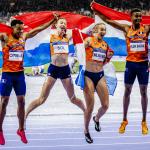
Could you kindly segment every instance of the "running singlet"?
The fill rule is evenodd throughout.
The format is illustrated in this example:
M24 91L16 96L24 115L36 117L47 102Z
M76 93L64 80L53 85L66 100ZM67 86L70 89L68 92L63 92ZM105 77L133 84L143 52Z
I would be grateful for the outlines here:
M99 42L93 37L91 37L91 39L90 46L86 48L86 61L93 61L104 62L104 59L105 61L107 51L109 48L106 42L102 40L103 41Z
M23 40L23 38L16 39L11 35L9 35L8 38L8 40L6 44L3 48L2 50L3 54L3 61L2 72L17 72L22 71L24 70L23 65L23 59L25 47L25 40Z
M140 28L138 30L134 30L131 26L126 36L127 50L128 54L126 60L128 61L135 62L139 62L148 61L148 36L145 31L145 29L143 25L140 25Z
M60 37L56 35L52 34L50 39L50 43L51 55L52 56L55 54L68 54L69 52L69 39L64 37L63 39Z

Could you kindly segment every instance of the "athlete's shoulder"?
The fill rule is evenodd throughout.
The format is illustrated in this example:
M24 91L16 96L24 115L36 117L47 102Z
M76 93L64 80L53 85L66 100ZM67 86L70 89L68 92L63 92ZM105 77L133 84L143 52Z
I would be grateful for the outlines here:
M104 44L108 45L108 44L103 38L102 43Z
M2 33L0 33L0 40L4 42L5 41L8 39L8 34L4 32Z
M54 34L51 34L50 37L50 41L53 42L58 40L58 35Z
M83 40L90 42L94 39L94 38L90 36L91 37L87 37Z
M150 32L150 25L142 25L142 28L144 28L145 32L149 34Z
M86 48L90 46L91 46L92 42L92 37L86 37L84 40L84 44Z

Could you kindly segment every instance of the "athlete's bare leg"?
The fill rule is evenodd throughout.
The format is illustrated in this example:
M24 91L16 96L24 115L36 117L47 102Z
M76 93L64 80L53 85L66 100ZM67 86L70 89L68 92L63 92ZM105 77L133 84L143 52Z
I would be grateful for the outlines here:
M89 132L89 125L91 118L94 106L94 86L93 82L89 78L85 76L85 82L84 95L86 104L85 119L85 123L84 123L85 125L84 132L87 133Z
M17 114L19 122L19 130L24 130L24 124L25 110L25 96L21 95L23 96L17 96L17 100L18 106Z
M97 85L96 90L99 97L101 103L101 107L99 108L97 113L95 117L95 119L98 123L99 121L99 119L104 115L107 110L109 106L109 97L108 88L107 87L105 78L103 76L102 80L101 78Z
M141 101L142 108L143 114L142 122L143 120L143 122L146 121L146 117L147 111L148 102L147 89L147 85L140 85Z
M52 77L50 75L45 82L44 82L40 96L38 99L36 99L30 103L26 111L25 117L26 119L31 111L32 111L39 106L44 103L49 95L50 91L54 85L56 81L57 80Z
M64 87L71 102L77 106L84 112L85 111L85 107L83 103L80 99L75 96L74 87L73 83L71 78L66 78L68 79L63 79L61 80Z
M126 121L127 121L127 115L128 109L130 102L130 96L132 89L133 85L127 84L125 84L125 89L123 99L123 120Z
M9 98L9 96L1 96L0 109L0 131L4 130L2 128L2 127L5 115L6 115L6 108L8 104Z

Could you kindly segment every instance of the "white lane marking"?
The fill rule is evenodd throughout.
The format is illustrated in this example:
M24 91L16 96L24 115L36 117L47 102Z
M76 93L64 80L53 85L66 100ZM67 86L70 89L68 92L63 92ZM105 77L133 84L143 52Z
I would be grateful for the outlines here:
M144 136L140 135L142 136L113 136L109 137L111 136L107 137L102 137L104 136L98 137L93 137L93 139L114 139L129 138L150 138L150 135ZM72 137L70 138L60 138L46 139L47 138L43 139L45 138L41 139L29 139L28 137L28 141L51 141L66 140L82 140L85 138L79 137L80 138ZM16 142L19 140L7 140L7 142Z
M81 126L75 126L67 125L69 126L65 125L66 126L62 125L60 126L56 126L52 125L54 126L46 125L48 126L43 125L43 127L30 127L30 124L26 126L26 130L28 131L29 130L44 130L59 129L63 129L61 130L66 129L82 129L83 127L81 123ZM117 128L118 130L119 126L115 124L116 125L112 124L114 125L105 125L103 124L100 126L104 129L105 128ZM141 127L140 123L139 125L128 125L127 128L130 127ZM6 131L13 131L17 129L17 127L15 128L7 128ZM95 126L94 125L90 125L90 128L94 128ZM5 125L4 128L5 130Z
M29 134L34 135L50 135L65 134L83 134L83 132L79 131L76 132L72 131L60 131L56 132L45 132L47 133L41 132L36 133L38 132L34 133L35 132L26 132L27 135L31 135ZM119 135L118 131L114 130L108 130L106 131L101 131L101 133L118 133ZM137 132L137 131L141 133L141 130L127 130L127 132ZM9 133L4 134L7 135L15 135L17 134ZM90 133L95 133L95 130L91 130L93 131L90 131Z
M31 149L36 148L57 148L61 147L63 150L64 148L63 147L71 147L69 148L73 147L71 148L78 147L88 147L86 148L90 147L93 148L95 146L110 146L125 145L141 145L150 144L150 142L135 142L131 143L133 142L130 142L126 143L117 143L103 144L94 144L88 145L90 144L75 145L62 145L48 146L25 146L11 147L3 147L3 149L22 149L33 148Z

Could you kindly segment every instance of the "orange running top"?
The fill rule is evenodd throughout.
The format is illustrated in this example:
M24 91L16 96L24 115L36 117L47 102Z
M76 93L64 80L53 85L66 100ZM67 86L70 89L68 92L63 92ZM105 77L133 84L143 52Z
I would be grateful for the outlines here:
M142 25L139 26L141 27L137 30L134 30L132 26L130 28L126 36L127 50L128 55L127 56L126 60L128 61L135 62L139 62L148 61L148 36L145 31L145 27Z
M103 40L100 42L99 42L94 38L96 37L91 37L91 41L89 45L86 49L86 61L91 61L104 62L105 59L107 54L107 50L109 49L108 44L104 41Z
M4 47L2 48L3 56L3 61L2 72L17 72L22 71L24 70L23 65L23 61L25 46L25 40L23 40L23 38L16 39L11 35L9 35L8 38L8 40Z
M51 55L52 56L55 54L68 54L69 52L69 39L67 37L61 38L60 36L53 34L52 34L50 39L50 43Z

